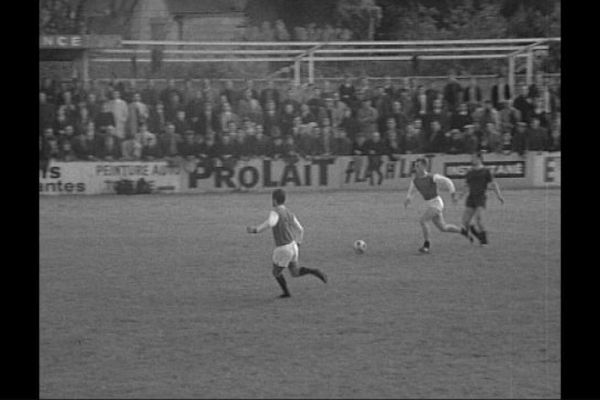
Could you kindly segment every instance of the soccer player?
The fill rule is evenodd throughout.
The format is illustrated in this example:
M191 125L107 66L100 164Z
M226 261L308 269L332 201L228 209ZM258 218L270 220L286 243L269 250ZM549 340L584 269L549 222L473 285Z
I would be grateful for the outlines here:
M317 269L298 266L298 246L302 243L304 230L297 218L284 204L286 199L286 195L283 189L275 189L272 194L272 201L273 209L270 213L268 218L261 224L257 226L247 226L247 233L259 233L271 227L276 247L273 252L273 266L272 273L283 291L283 294L278 297L283 298L287 298L291 296L285 279L282 272L285 268L289 268L292 277L297 277L310 274L315 276L325 283L327 283L327 278L326 274Z
M460 199L468 192L466 203L466 207L463 216L463 229L469 229L472 234L478 239L481 245L488 245L488 236L482 221L482 213L486 206L486 192L490 184L499 201L504 205L504 198L502 197L498 183L494 180L493 173L488 169L484 167L482 154L478 152L472 155L472 168L467 172L463 189L459 196ZM474 217L476 225L469 225Z
M430 249L429 230L427 223L430 221L442 232L459 233L466 237L472 241L466 228L460 228L457 226L445 223L443 215L444 204L441 197L438 193L438 184L443 183L449 190L452 196L453 203L457 201L455 187L452 181L448 178L439 174L430 174L427 170L428 161L424 158L418 158L415 162L415 176L410 184L404 204L406 208L411 202L415 188L423 197L427 205L426 209L420 220L424 238L424 245L418 250L422 253L429 253Z

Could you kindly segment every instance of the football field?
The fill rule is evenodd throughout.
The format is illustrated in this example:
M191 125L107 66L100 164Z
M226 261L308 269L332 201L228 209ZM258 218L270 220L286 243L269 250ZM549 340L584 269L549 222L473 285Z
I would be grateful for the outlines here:
M483 248L456 234L443 234L432 227L432 253L418 254L423 239L418 221L421 198L404 210L404 192L353 192L289 193L287 204L307 230L300 252L300 265L322 269L330 276L328 285L311 276L293 278L285 271L292 298L276 299L281 291L271 274L272 234L248 235L244 228L266 220L271 204L270 193L255 194L40 197L40 398L560 398L560 190L504 190L504 206L490 192L485 220L491 245ZM444 192L446 222L459 224L464 202L454 206ZM355 255L351 247L355 239L364 239L369 247L364 255Z

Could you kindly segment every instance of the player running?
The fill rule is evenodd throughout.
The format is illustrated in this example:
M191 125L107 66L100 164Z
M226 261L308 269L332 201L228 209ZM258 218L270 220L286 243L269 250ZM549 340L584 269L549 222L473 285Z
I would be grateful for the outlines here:
M274 208L270 213L268 219L258 226L247 226L247 233L259 233L271 227L276 247L273 252L273 266L272 273L283 291L283 294L278 297L283 298L287 298L291 296L287 286L287 283L282 273L285 268L288 267L292 277L297 277L310 274L315 276L325 283L327 283L327 278L326 274L317 269L298 266L298 246L302 243L304 230L297 218L284 204L286 197L285 192L281 189L275 189L272 194L272 203Z
M472 234L478 239L481 245L488 245L488 240L487 232L482 222L482 213L486 206L486 192L490 184L499 201L504 205L504 198L502 197L498 183L494 180L493 173L488 169L484 167L482 154L478 152L472 155L472 168L467 173L465 179L465 184L459 196L461 199L467 192L469 193L466 200L466 207L463 216L463 229L469 229ZM469 225L474 217L476 225Z
M415 187L423 197L426 202L427 207L419 221L423 230L424 242L423 246L418 250L422 253L429 253L430 249L429 230L427 222L431 221L441 232L459 233L466 237L472 241L466 228L460 228L457 226L445 223L443 215L444 204L441 197L438 194L438 184L442 183L447 186L451 194L454 204L457 201L455 187L452 181L448 178L439 174L430 174L427 170L427 160L424 158L418 158L415 163L415 176L410 184L404 204L406 208L411 202Z

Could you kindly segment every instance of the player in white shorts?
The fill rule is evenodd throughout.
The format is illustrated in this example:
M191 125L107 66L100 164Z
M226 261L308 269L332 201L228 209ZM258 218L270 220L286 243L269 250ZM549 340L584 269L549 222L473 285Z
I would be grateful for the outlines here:
M297 218L284 204L286 195L282 189L276 189L272 195L272 199L273 209L270 213L266 221L257 226L247 226L247 233L259 233L271 227L272 229L276 247L273 252L273 274L278 283L283 291L281 298L291 297L287 285L287 283L282 273L285 268L289 268L290 273L292 277L297 277L309 274L314 275L325 283L327 282L327 276L321 270L298 266L298 246L302 243L304 230Z
M459 233L466 237L472 241L467 229L445 223L443 215L444 204L442 198L439 196L437 187L440 182L447 186L451 194L453 202L457 203L457 194L453 182L448 178L439 174L430 174L427 170L427 160L424 158L418 158L415 163L415 176L410 184L404 204L406 208L411 202L415 188L423 197L426 202L426 209L420 220L424 238L424 245L418 250L422 253L429 253L430 246L429 235L429 229L427 222L432 221L441 232Z

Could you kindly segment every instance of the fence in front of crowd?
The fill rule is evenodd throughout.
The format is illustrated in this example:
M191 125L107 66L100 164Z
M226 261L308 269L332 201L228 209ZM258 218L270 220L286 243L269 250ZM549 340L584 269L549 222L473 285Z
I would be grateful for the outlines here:
M161 63L187 64L226 63L278 63L284 65L279 71L293 71L293 81L299 85L303 80L302 71L306 70L306 81L312 83L316 80L315 65L328 62L354 63L359 62L391 61L402 62L454 60L485 60L502 59L507 61L508 75L508 82L514 92L518 63L523 60L526 73L526 84L533 84L534 60L537 54L548 54L550 42L560 42L560 37L548 38L493 39L393 41L325 42L202 42L122 40L119 47L95 49L90 54L90 63L152 63L158 47ZM307 67L301 68L304 63Z
M188 162L174 163L165 161L147 162L51 162L45 171L40 171L39 186L39 195L87 195L114 194L117 183L124 180L135 183L142 179L149 185L153 192L166 193L265 192L280 187L293 191L364 190L406 190L409 184L414 161L419 157L426 157L430 162L430 172L443 174L454 180L462 179L470 166L470 155L420 154L399 155L392 161L385 157L380 169L383 178L380 185L378 175L372 173L372 180L367 170L368 160L366 156L315 157L309 160L301 159L295 162L258 158L238 162L233 165L218 165L209 167L205 164ZM489 154L485 156L485 165L492 170L502 187L509 189L543 187L561 187L561 152L529 152L522 156L515 154Z

